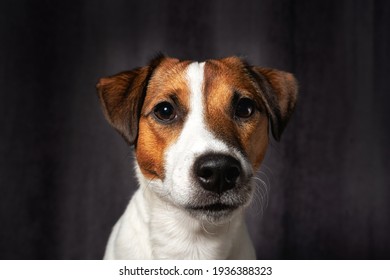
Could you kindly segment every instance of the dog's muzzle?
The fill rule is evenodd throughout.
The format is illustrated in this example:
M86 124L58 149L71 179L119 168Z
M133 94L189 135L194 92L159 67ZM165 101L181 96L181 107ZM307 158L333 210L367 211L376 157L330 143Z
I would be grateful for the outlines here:
M245 170L240 160L230 154L209 152L198 156L195 160L192 169L192 177L196 186L194 190L195 194L191 200L186 206L190 213L201 219L205 219L215 222L224 221L230 217L234 211L248 204L251 198L253 189L252 180L252 172Z

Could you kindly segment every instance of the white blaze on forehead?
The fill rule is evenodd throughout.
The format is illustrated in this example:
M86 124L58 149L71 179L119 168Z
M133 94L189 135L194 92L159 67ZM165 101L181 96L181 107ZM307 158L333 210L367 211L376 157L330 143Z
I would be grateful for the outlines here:
M188 66L187 73L187 79L190 91L190 116L196 116L195 120L203 122L203 90L204 72L204 68L205 62L201 63L193 62Z

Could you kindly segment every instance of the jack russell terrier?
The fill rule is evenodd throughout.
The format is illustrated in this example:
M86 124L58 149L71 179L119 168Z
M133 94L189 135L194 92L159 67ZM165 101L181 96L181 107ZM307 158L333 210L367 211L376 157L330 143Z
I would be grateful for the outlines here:
M134 145L136 159L135 168L140 187L133 196L124 213L112 230L105 252L104 259L255 259L255 252L244 221L244 209L250 202L255 189L254 174L259 167L265 155L269 140L269 125L274 138L278 141L294 108L297 95L297 82L292 74L272 69L251 66L237 57L202 62L184 61L159 55L147 66L100 79L97 88L105 116L110 124L119 132L130 145Z

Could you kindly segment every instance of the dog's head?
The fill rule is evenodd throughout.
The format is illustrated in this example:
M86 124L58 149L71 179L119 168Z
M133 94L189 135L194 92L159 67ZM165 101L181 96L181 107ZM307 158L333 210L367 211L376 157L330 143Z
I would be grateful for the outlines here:
M236 57L231 57L218 60L208 60L202 63L159 56L147 66L101 79L97 86L99 95L105 115L112 126L116 128L129 144L134 145L140 179L163 200L187 211L196 218L217 221L230 217L234 211L245 206L250 202L254 187L253 178L254 171L259 167L265 155L269 139L269 124L275 140L279 140L282 132L294 108L297 94L297 84L292 74L276 70L251 66Z

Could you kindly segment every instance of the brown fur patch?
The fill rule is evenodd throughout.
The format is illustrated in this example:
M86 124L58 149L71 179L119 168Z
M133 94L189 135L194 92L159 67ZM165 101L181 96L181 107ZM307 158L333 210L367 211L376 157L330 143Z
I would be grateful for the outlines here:
M206 121L210 129L217 137L226 141L231 145L240 148L248 157L254 168L258 168L264 157L268 143L268 120L264 108L261 97L247 73L243 64L240 59L233 57L220 60L211 60L206 62L205 67L205 80L204 89L205 95ZM235 94L244 97L254 100L258 109L250 118L241 121L234 118L234 114L233 99Z
M177 139L182 129L187 114L189 109L189 91L186 79L186 68L190 62L188 61L180 62L178 59L166 58L155 71L148 85L147 92L142 109L139 121L139 141L137 146L136 153L137 161L144 176L150 179L155 178L164 179L165 175L164 164L165 166L164 157L166 149ZM163 124L156 119L153 115L153 110L155 106L164 101L168 101L175 106L178 115L176 121L170 124Z

